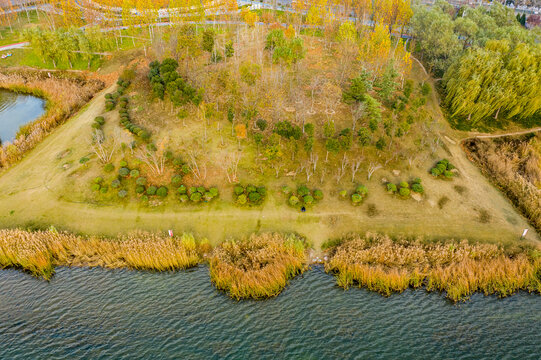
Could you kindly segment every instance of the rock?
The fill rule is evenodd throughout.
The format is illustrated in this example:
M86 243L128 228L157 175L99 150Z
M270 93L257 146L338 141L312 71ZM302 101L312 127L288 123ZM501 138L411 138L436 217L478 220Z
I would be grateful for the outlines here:
M398 170L393 170L392 172L394 176L398 177L399 176L401 172Z
M421 194L415 193L414 192L411 196L412 198L418 202L422 201L422 199L423 199Z
M384 184L388 183L389 181L385 178L381 178L381 182Z

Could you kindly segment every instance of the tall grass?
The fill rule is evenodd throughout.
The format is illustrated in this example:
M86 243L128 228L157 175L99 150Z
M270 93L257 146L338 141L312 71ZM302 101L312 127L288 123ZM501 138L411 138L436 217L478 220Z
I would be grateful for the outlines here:
M10 267L19 268L49 280L54 273L55 266L82 266L116 268L128 268L163 271L188 268L195 266L202 261L202 254L211 250L207 240L198 242L189 234L171 238L156 234L141 232L133 233L113 239L107 239L92 237L88 238L54 231L45 231L31 232L20 230L0 230L0 268L6 268Z
M51 76L46 72L25 70L21 71L0 73L0 87L14 91L33 95L44 98L48 101L46 113L42 117L31 123L26 125L21 128L12 144L1 144L0 149L0 168L7 168L21 159L25 153L33 148L56 127L62 123L71 115L85 104L98 91L104 87L104 83L99 80L88 80L81 76L69 75L54 71L55 76Z
M272 234L262 234L260 235L253 235L247 239L227 241L215 249L210 261L210 272L211 280L217 288L228 292L231 297L238 299L248 298L257 299L267 298L278 295L287 284L288 280L305 270L307 258L306 253L306 245L304 241L294 235Z
M375 234L368 234L364 237L356 235L349 237L330 250L330 259L325 266L326 271L336 275L338 285L345 288L356 285L388 296L394 292L400 292L408 288L424 287L429 291L443 291L453 302L465 299L475 292L508 296L519 290L541 292L541 260L537 252L508 254L499 246L492 244L481 244L471 245L467 241L442 243L425 243L418 240L392 240L387 236Z

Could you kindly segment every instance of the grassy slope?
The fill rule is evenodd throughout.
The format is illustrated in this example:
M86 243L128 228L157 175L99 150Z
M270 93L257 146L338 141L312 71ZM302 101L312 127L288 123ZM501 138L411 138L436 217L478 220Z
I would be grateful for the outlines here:
M79 166L78 159L88 154L87 141L92 120L103 112L104 96L107 89L76 116L59 128L31 152L23 161L0 176L0 227L31 226L45 227L52 224L62 229L85 233L112 235L133 229L191 231L209 238L214 244L226 238L261 230L295 231L308 237L318 249L324 240L350 232L381 231L392 235L400 233L430 237L466 238L476 240L506 242L515 241L528 225L505 198L484 178L476 167L468 161L458 145L447 141L448 157L461 171L462 176L452 182L431 179L427 176L423 176L427 196L425 201L418 203L413 200L400 200L387 195L380 182L382 177L395 181L419 174L419 170L406 172L396 179L389 171L379 171L367 184L370 190L369 198L361 207L353 207L347 202L340 201L331 192L332 184L324 187L326 198L310 213L302 214L286 206L276 183L269 187L269 198L261 209L240 209L228 202L220 200L212 204L199 207L185 207L178 204L153 209L141 208L135 203L105 206L63 199L63 194L70 177L79 173L63 170L63 165ZM440 121L442 132L450 137L457 136L442 119L435 94L430 109ZM477 209L487 209L491 215L490 223L480 223ZM437 202L441 195L449 195L450 201L443 210L438 209ZM367 205L371 203L377 205L379 216L367 217ZM461 196L452 189L454 185L467 186L469 191ZM537 233L529 232L529 240L539 241ZM225 199L230 188L220 189ZM59 158L67 149L71 150L67 156ZM64 198L78 198L70 194Z

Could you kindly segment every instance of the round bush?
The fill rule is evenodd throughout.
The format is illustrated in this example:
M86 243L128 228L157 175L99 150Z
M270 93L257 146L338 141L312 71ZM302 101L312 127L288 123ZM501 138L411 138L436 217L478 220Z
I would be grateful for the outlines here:
M165 198L168 194L168 188L164 186L161 186L161 187L157 189L156 194L157 195L163 198L164 196Z
M171 183L172 185L177 187L181 185L182 183L182 176L178 175L174 175L172 178Z
M254 203L258 203L261 199L261 195L257 192L252 192L248 195L250 202Z
M397 191L397 186L393 183L388 183L387 186L387 191L391 193L396 193Z
M105 96L105 99L109 100L112 99L112 94L111 93L107 93Z
M234 192L236 196L243 194L244 192L244 187L240 185L236 185L234 188Z
M209 193L214 197L217 197L219 194L218 188L214 187L212 187L209 189Z
M346 198L347 194L347 191L346 190L342 190L339 192L339 196L342 198Z
M91 185L91 189L94 191L99 191L101 187L100 184L95 183Z
M182 158L175 158L172 162L174 166L178 167L182 167L183 164L184 166L184 162Z
M443 173L437 168L435 167L431 169L431 174L436 177L440 176Z
M257 192L262 196L260 197L265 197L267 192L266 188L263 186L257 188Z
M136 181L136 185L143 186L145 186L147 183L147 179L144 177L138 177Z
M93 182L97 184L101 184L103 182L103 178L99 176L95 178L94 177Z
M422 181L421 178L418 177L413 180L413 184L421 184Z
M123 167L119 169L119 175L123 177L126 177L130 175L130 170L128 168L124 167Z
M147 195L143 195L142 197L141 195L141 201L144 202L148 202L149 200L149 199Z
M310 205L314 203L314 199L311 195L307 195L303 197L303 200L305 204Z
M111 182L111 187L116 189L116 188L120 187L121 183L120 180L116 179Z
M417 183L416 183L412 185L411 190L414 192L422 194L424 193L424 189L422 185Z
M447 159L443 159L439 161L438 164L441 164L447 167L448 163L449 165L449 160Z
M447 171L447 165L442 163L438 163L436 166L436 167L442 174L446 169Z
M100 193L102 194L106 194L108 191L108 187L105 186L100 188Z
M181 196L180 194L180 201L183 203L187 202L189 199L187 195L186 194L182 194Z
M79 159L79 163L81 164L85 164L87 162L91 160L87 157L83 157Z
M125 198L128 194L126 190L120 190L118 193L118 197L121 198Z
M246 187L246 191L249 195L249 193L256 192L257 190L257 188L253 185L249 185Z
M368 188L366 186L362 185L361 185L356 188L356 193L357 193L362 196L360 197L365 197L368 193Z
M153 196L154 195L155 195L157 191L157 187L155 186L149 186L146 191L147 195Z
M127 167L128 165L128 164L125 160L121 160L119 164L120 167Z
M186 174L184 175L190 174L191 171L189 166L185 164L183 164L181 169L183 174Z
M181 194L185 194L187 193L187 189L185 185L180 185L180 187L178 189L178 193Z
M301 186L297 189L297 193L299 197L303 197L310 194L310 190L305 186Z
M316 190L314 190L314 194L313 196L315 200L319 200L323 199L324 196L322 191L318 189Z
M455 169L455 166L453 164L449 163L447 165L447 170L451 170Z
M410 195L410 189L406 188L400 188L399 193L402 197L409 197Z
M214 196L209 192L205 192L205 195L204 193L203 197L206 202L208 202L212 200Z
M195 187L190 187L188 190L188 195L190 195L191 197L192 194L197 193L197 188Z
M101 125L97 123L94 123L90 126L95 129L100 129L101 127Z
M293 206L297 205L299 202L299 198L296 196L294 195L289 198L289 204Z
M193 202L197 202L196 203L201 201L201 197L202 197L201 193L197 192L195 192L190 196L190 200Z
M358 204L362 202L362 196L360 194L356 193L354 193L351 197L351 199L353 203L354 204Z
M291 190L288 186L283 186L282 189L282 194L283 192L286 196L287 195L291 194L292 191Z
M104 166L104 171L108 173L112 172L113 170L114 172L114 165L109 163Z
M446 178L452 178L454 176L453 172L446 170L447 171L443 171L445 172L443 173Z
M409 184L407 182L403 181L402 182L401 181L399 185L400 187L401 188L409 188Z
M243 205L247 203L247 198L245 194L240 194L237 198L236 202L241 205Z
M199 187L197 187L197 192L201 193L203 195L206 191L205 187L201 186Z
M142 132L140 136L142 140L146 141L150 140L151 136L149 132L145 130L143 131Z
M145 187L141 185L137 185L139 186L136 186L136 190L135 190L137 194L143 194L145 191Z

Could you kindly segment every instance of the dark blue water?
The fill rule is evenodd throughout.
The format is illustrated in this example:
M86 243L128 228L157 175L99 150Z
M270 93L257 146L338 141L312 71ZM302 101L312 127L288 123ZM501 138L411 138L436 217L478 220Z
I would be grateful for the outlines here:
M13 142L18 131L21 126L33 121L45 113L45 100L33 96L20 94L5 90L0 89L0 143Z
M50 284L14 270L0 271L0 359L307 359L541 359L541 296L522 293L506 299L476 295L468 302L458 305L451 304L440 295L423 291L408 291L388 298L360 289L343 290L337 287L333 278L317 267L294 280L280 296L271 300L235 302L214 289L210 283L207 268L201 267L187 272L155 273L120 270L60 268Z

